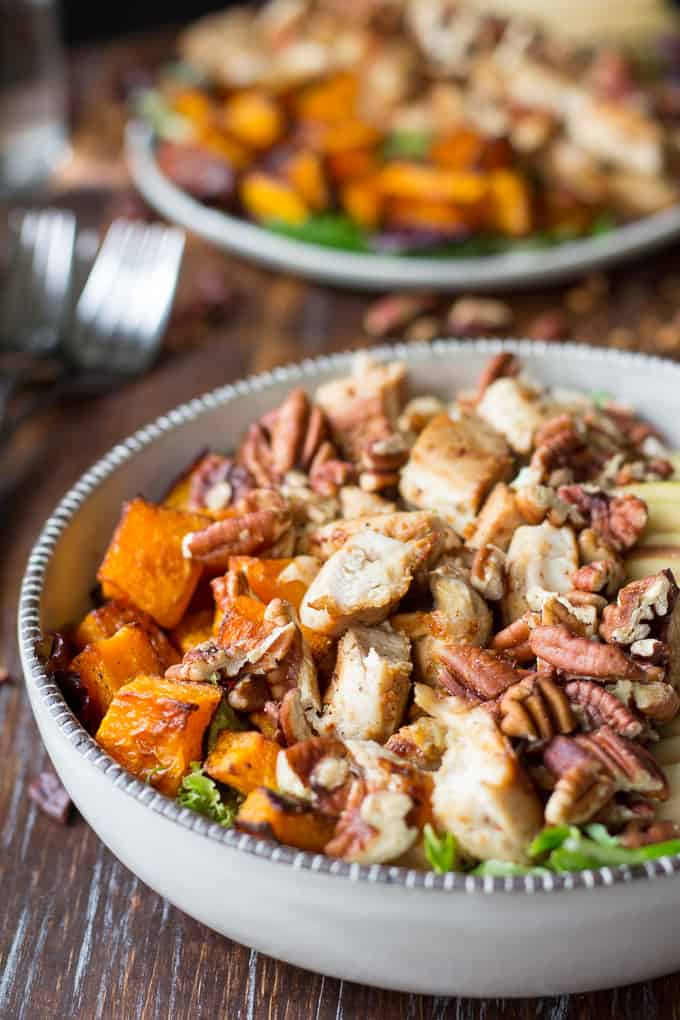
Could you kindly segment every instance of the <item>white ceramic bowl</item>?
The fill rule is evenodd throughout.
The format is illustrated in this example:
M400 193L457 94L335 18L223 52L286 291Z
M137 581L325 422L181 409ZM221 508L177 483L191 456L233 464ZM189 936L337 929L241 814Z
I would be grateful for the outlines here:
M34 644L42 628L55 629L84 612L97 567L125 499L139 493L158 498L171 478L204 446L229 446L254 418L277 404L293 384L314 385L348 369L350 355L336 355L286 368L217 390L172 411L117 446L80 479L49 519L30 557L20 599L19 638L28 691L40 732L59 775L83 816L117 857L153 889L208 926L265 953L329 975L389 988L444 995L521 996L578 992L651 978L679 967L680 858L664 858L637 869L608 869L574 874L497 879L423 873L393 867L353 865L223 829L171 801L123 771L79 725L35 657ZM379 348L376 356L405 358L414 389L449 396L460 386L470 386L489 356L503 349L519 353L526 368L549 384L609 390L663 427L676 445L680 445L680 421L677 415L680 365L636 355L574 346L491 341L440 343Z
M680 204L600 235L562 243L551 247L484 256L438 257L355 253L327 248L283 236L240 218L202 204L172 183L161 171L155 158L153 137L148 125L137 121L129 123L126 135L126 157L133 180L146 201L164 216L222 248L273 268L341 286L369 290L392 288L406 289L421 288L448 290L518 288L553 282L616 263L651 250L680 235Z

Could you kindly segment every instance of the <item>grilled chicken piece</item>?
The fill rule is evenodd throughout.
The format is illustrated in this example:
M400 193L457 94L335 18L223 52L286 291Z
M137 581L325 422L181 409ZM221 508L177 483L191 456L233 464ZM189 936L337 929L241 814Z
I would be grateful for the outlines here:
M371 628L356 626L349 629L339 642L337 660L334 674L324 699L324 712L317 729L321 734L343 738L374 740L383 743L394 733L402 719L408 697L412 665L410 659L410 642L405 636L385 625Z
M300 610L301 622L309 628L331 636L338 636L354 623L370 625L382 622L408 590L414 573L424 562L430 553L431 543L427 538L411 542L399 542L366 527L351 538L325 563L305 594Z
M525 522L517 507L514 491L504 483L498 483L491 492L479 513L466 540L466 545L475 550L492 544L503 551L507 550L515 530Z
M586 95L585 91L558 71L530 59L514 59L506 64L502 59L503 52L500 48L496 53L503 74L509 98L520 107L548 111L560 118L565 118L573 108L579 104Z
M574 142L600 159L637 173L652 175L661 173L663 169L663 156L661 132L655 122L630 105L608 102L585 96L572 106L566 121L567 136Z
M609 174L607 178L608 194L618 207L633 215L647 215L668 207L678 201L678 189L672 182L662 176L637 173L625 170L621 170Z
M513 449L520 454L528 454L532 447L534 433L546 419L546 412L538 393L530 389L515 378L504 377L497 380L487 387L481 400L477 406L477 412L491 428L502 434Z
M342 519L351 519L384 513L393 513L396 509L396 504L385 499L375 492L368 492L357 486L346 485L341 488L339 494Z
M366 530L376 532L389 538L404 542L422 539L428 541L430 549L427 559L428 563L434 563L444 551L450 551L460 546L458 538L446 524L432 511L416 511L414 512L401 512L381 513L344 520L334 521L317 529L309 536L308 545L311 552L322 559L327 559L343 547L349 538Z
M535 526L524 525L516 530L507 553L508 591L502 602L503 617L506 625L521 617L530 606L526 595L533 590L541 590L560 594L572 590L572 576L578 567L578 548L573 530L568 527L557 528L548 522Z
M435 608L443 619L447 643L481 646L486 645L491 636L493 625L492 613L485 601L460 574L458 568L452 564L444 564L430 574L430 587L434 600Z
M432 509L447 521L461 534L474 518L485 496L496 482L508 479L512 472L512 459L507 445L503 438L476 415L462 415L455 421L447 414L439 414L427 425L412 448L409 460L402 471L400 489L402 497L413 506Z
M543 809L538 797L509 743L485 709L477 708L465 713L450 713L447 736L447 749L440 768L434 775L433 805L435 816L441 827L453 833L463 850L475 857L499 859L519 864L527 864L526 849L543 824Z

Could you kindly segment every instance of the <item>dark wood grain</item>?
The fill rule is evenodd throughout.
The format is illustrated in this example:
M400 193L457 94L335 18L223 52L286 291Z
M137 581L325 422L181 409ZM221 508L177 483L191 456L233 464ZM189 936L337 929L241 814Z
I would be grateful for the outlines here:
M156 896L115 860L80 819L60 829L27 798L27 783L48 765L22 688L15 638L17 592L26 557L43 520L66 489L93 460L126 434L168 408L222 382L301 358L367 343L360 324L369 299L267 273L233 260L213 256L236 293L225 321L203 329L202 343L186 347L175 326L171 347L151 374L111 395L50 413L22 436L1 467L4 475L19 478L0 515L0 660L14 676L14 684L0 688L0 1017L4 1020L96 1020L185 1020L254 1020L387 1020L530 1020L675 1020L680 1017L680 976L598 994L531 1001L439 999L385 992L318 976L258 955L207 930ZM576 339L659 351L659 326L674 319L680 294L680 249L614 273L605 292L588 308L573 286L511 298L519 334L536 313L567 303ZM82 115L85 125L92 120L99 74L111 76L121 60L134 64L140 51L131 45L84 56L77 63L78 98L89 97ZM109 194L101 191L72 199L83 217L105 217ZM675 354L672 334L660 342ZM196 245L190 257L203 257Z

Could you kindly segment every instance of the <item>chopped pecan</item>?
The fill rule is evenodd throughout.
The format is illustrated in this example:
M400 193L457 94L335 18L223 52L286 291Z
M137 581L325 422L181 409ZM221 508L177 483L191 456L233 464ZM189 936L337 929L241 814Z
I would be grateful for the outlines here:
M598 762L587 758L574 765L561 775L556 784L545 807L545 820L549 825L580 824L587 822L610 800L616 788L612 779L604 773Z
M539 627L533 630L530 637L531 648L536 656L546 661L563 672L579 677L645 679L645 671L620 649L611 645L601 644L584 637L574 635L566 627L559 625L550 627Z
M289 746L312 738L314 735L303 710L299 687L289 689L284 695L279 708L278 720L285 742Z
M374 337L381 338L400 331L407 326L418 316L431 308L435 300L435 295L424 293L392 293L379 298L370 305L365 314L363 324L365 332Z
M608 594L613 594L620 588L625 576L625 571L622 561L613 559L595 560L584 565L571 577L575 589L593 593L599 593L604 591Z
M628 646L651 636L654 623L660 618L669 619L677 599L679 589L670 570L667 569L659 573L630 583L619 591L616 603L609 606L604 610L600 633L605 641Z
M312 490L326 497L336 496L343 486L351 482L354 476L354 466L348 462L338 459L336 450L332 443L324 441L319 448L311 463L309 471L309 483Z
M618 697L599 684L589 680L576 680L568 683L565 688L565 692L570 701L581 708L592 727L598 727L606 723L620 735L632 739L640 736L644 728L642 720L631 712Z
M402 727L390 737L385 745L387 749L398 756L406 759L419 768L426 770L435 770L439 768L446 746L446 728L438 721L428 716L422 716L413 722Z
M618 562L620 559L619 555L603 540L601 535L592 528L588 527L579 532L578 537L578 543L581 560L584 564L605 560L613 560Z
M680 838L680 827L670 820L650 820L632 820L627 824L620 837L620 841L623 846L632 849Z
M501 729L508 736L532 740L548 739L558 733L568 733L575 728L576 722L564 691L551 680L534 674L526 677L506 690L500 701Z
M54 772L44 771L28 786L28 796L38 807L42 811L62 826L66 824L72 807L72 802L67 792Z
M569 335L570 331L569 321L565 313L560 308L543 312L534 318L528 325L525 332L528 338L548 342L566 339Z
M557 469L570 467L575 453L584 451L585 445L583 431L579 429L571 416L565 413L551 419L538 429L534 437L534 451L530 463L530 468L540 474L541 478L547 478Z
M206 508L212 511L221 510L240 500L255 488L255 480L246 467L218 454L207 454L201 459L192 472L189 493L189 508L196 510Z
M349 795L346 799L346 804L333 838L324 849L326 854L347 859L356 860L367 848L377 835L376 830L361 817L361 807L366 797L366 785L362 779L355 779L352 784Z
M677 714L680 707L680 696L671 684L660 681L648 681L643 683L620 680L612 688L612 693L622 702L652 721L661 724L671 721Z
M241 679L237 681L228 693L227 698L230 706L237 711L250 713L264 710L270 699L270 689L264 676L253 676L247 675Z
M528 644L532 628L540 623L540 617L537 613L526 612L526 613L495 634L490 645L495 651L511 653L518 648ZM531 658L536 658L530 649Z
M637 542L647 523L648 515L646 504L638 497L631 494L613 495L595 487L574 484L561 486L558 491L558 496L566 502L574 504L605 543L617 552L622 553L629 549Z
M260 554L274 545L291 527L290 513L282 497L272 490L256 490L240 503L241 512L236 516L217 521L200 531L188 533L184 541L184 550L187 557L198 561L215 570L227 570L230 556Z
M501 378L516 376L519 372L519 363L516 357L512 354L508 352L501 352L490 360L485 367L480 376L477 383L476 394L476 402L479 402L490 385L497 380ZM460 305L459 301L456 305Z
M489 601L499 601L505 594L507 583L505 564L506 557L504 552L495 546L488 544L476 550L470 570L470 584Z
M441 675L442 684L453 694L462 697L471 697L485 701L497 697L518 681L519 675L508 660L502 656L491 651L467 645L449 645L442 648L440 654L441 660L445 668Z
M350 774L347 748L341 741L331 738L314 737L289 745L279 756L277 762L277 786L286 794L310 800L315 807L327 814L340 815L344 809L349 795L352 778Z
M418 835L418 828L409 826L409 818L414 808L414 802L406 793L388 789L368 790L362 779L354 783L345 809L338 822L334 837L324 848L327 854L348 860L368 864L390 861L402 855L412 846Z
M447 325L452 335L463 336L481 336L493 334L510 326L513 316L512 310L505 302L487 298L461 297L452 304L447 316ZM513 355L504 352L494 357L487 368L490 378L486 385L504 375L517 374L517 370L510 372L511 358L516 363ZM490 369L495 365L495 375Z
M595 634L597 629L598 615L596 608L592 606L577 606L571 603L565 595L556 595L550 592L533 591L529 593L528 600L531 608L540 612L540 626L547 627L561 625L567 628L571 633L585 637L589 637Z

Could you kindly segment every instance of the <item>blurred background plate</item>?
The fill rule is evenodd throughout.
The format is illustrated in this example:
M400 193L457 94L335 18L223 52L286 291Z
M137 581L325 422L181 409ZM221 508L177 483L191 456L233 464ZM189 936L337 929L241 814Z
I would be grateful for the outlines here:
M660 246L680 235L680 205L617 228L606 234L562 243L554 246L490 256L456 257L398 256L344 252L284 237L249 222L203 205L175 186L161 171L155 158L152 132L145 123L134 121L128 124L126 135L126 155L132 178L146 201L162 215L224 249L277 269L340 286L367 290L390 288L433 288L446 290L517 288L542 285L617 263Z

